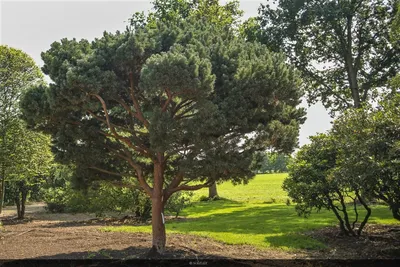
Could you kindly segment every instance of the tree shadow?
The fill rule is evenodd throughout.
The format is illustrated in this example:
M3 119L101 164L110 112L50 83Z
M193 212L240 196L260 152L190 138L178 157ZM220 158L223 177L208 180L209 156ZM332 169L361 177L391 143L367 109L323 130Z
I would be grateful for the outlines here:
M13 216L5 216L0 219L0 223L5 226L8 225L12 225L25 224L29 223L33 221L33 218L29 217L25 217L24 219L18 219L17 217Z
M141 246L136 247L132 246L124 249L102 249L94 251L63 253L47 256L43 256L35 258L36 259L44 260L47 259L67 259L90 260L109 259L124 260L147 259L155 259L148 257L149 247ZM165 253L162 255L157 257L156 259L226 259L226 257L219 256L211 254L207 254L191 249L183 249L172 247L167 247Z
M211 212L228 208L236 207L240 207L245 205L244 203L228 199L220 199L218 200L211 200L194 202L192 203L187 207L185 209L181 214L183 215L187 215L201 213Z
M222 213L212 214L203 217L195 218L195 223L179 222L169 224L173 225L181 231L188 232L192 231L201 232L200 231L242 234L276 234L288 232L296 232L307 231L307 230L329 225L335 221L333 217L320 216L317 218L307 218L299 217L293 207L278 204L276 205L266 205L254 207ZM308 221L312 224L307 224Z
M235 238L248 234L256 235L256 238L260 238L260 243L264 243L267 247L272 247L297 250L295 249L315 250L328 248L320 238L315 238L305 233L315 230L328 228L333 226L337 226L338 223L335 217L331 212L323 210L312 213L309 218L299 217L293 206L289 206L282 204L258 204L252 207L246 207L233 202L227 203L221 203L218 208L229 207L244 207L243 209L235 210L228 210L224 212L207 215L196 218L191 222L179 222L167 224L167 229L185 233L195 232L205 236L212 234L222 235L237 234ZM382 219L391 215L382 207L378 206L374 208L374 212L369 224L378 218Z

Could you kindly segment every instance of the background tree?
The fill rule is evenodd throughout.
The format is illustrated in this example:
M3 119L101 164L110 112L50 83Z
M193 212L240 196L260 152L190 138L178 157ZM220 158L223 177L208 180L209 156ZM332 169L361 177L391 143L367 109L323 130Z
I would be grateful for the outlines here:
M280 0L277 6L261 5L258 18L248 22L242 31L246 34L249 40L259 40L275 51L283 51L302 73L303 78L307 86L307 94L309 105L320 100L331 113L353 107L358 108L364 103L374 99L378 94L386 89L388 80L399 71L399 42L391 43L389 38L390 26L395 17L397 9L396 0L354 0L326 1L310 0L302 1Z
M43 184L51 166L53 158L50 148L50 137L43 134L27 130L24 121L16 120L12 127L9 127L6 134L8 142L7 141L8 162L6 170L7 176L7 182L12 192L9 192L12 196L17 208L18 219L23 219L25 214L25 205L31 190L39 184Z
M43 76L40 70L35 64L32 58L20 50L1 45L0 48L0 137L1 141L0 154L0 214L2 210L5 192L5 181L7 178L7 174L6 170L10 162L8 159L10 155L8 153L6 148L8 145L7 132L10 127L17 122L15 122L20 114L19 111L19 100L22 93L30 87L43 82Z
M289 162L290 157L286 155L281 153L271 152L260 152L261 160L259 167L257 169L258 172L264 173L277 172L281 173L283 172L287 172L287 166Z
M265 46L255 43L250 45L228 31L222 33L203 21L183 21L167 25L162 23L154 27L140 27L117 34L104 33L103 37L92 42L64 39L51 45L51 49L41 55L45 63L43 70L55 82L48 87L35 87L27 94L22 103L26 120L32 125L52 134L57 160L77 165L77 172L81 177L99 179L120 179L125 176L137 178L137 183L152 200L153 254L164 253L166 238L163 213L165 204L173 193L184 190L196 190L210 185L215 179L242 182L254 177L250 167L252 155L268 142L278 147L297 142L299 122L303 120L304 110L296 107L300 104L300 81L295 70L286 64L283 55L271 53Z
M229 1L222 5L220 4L219 0L154 0L153 3L154 7L153 8L154 12L150 14L150 21L153 22L157 20L161 20L165 22L176 21L183 19L192 18L196 20L205 20L209 23L221 28L238 29L240 23L240 19L244 13L240 8L240 4L238 0Z
M390 33L390 35L391 41L394 46L399 45L400 41L400 14L399 10L400 4L398 4L397 8L397 12L391 26ZM400 75L398 72L394 78L393 78L391 82L391 86L393 90L394 93L400 93Z

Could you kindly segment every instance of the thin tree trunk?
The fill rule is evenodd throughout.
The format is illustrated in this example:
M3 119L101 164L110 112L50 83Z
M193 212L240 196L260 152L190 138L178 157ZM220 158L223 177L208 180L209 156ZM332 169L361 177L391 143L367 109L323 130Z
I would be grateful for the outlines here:
M209 199L219 198L218 197L217 186L215 182L209 187Z
M334 206L332 201L328 196L328 201L331 208L335 215L339 221L339 225L342 233L346 235L347 237L349 234L345 227L344 222L337 210L335 206Z
M148 254L149 257L155 257L159 256L164 253L166 244L166 234L164 217L163 188L163 165L162 156L159 155L159 161L154 164L154 185L151 200L152 198L152 247Z
M355 108L359 108L361 103L360 100L359 88L357 78L357 71L359 70L356 70L353 64L352 47L352 33L353 17L348 15L347 20L347 37L347 48L345 54L345 59L349 83Z
M360 236L362 231L368 220L371 214L371 209L358 193L357 191L356 194L356 195L360 202L367 211L367 213L357 232L357 235Z
M0 187L0 214L2 213L3 209L5 193L5 176L3 176L4 172L4 170L1 178Z
M25 214L25 210L27 195L28 192L25 186L23 184L23 187L21 191L22 196L21 203L21 212L19 218L20 219L24 219Z
M19 195L19 194L18 190L14 199L17 209L17 215L19 219L21 215L21 207Z
M342 208L342 212L344 217L344 222L346 227L348 231L352 236L356 236L356 234L351 226L348 215L346 205L344 201L344 198L340 192L338 192L339 197Z

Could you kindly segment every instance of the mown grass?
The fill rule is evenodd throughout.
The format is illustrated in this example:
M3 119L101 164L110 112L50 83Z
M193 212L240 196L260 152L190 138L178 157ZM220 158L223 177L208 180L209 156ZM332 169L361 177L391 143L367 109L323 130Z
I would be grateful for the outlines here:
M260 203L270 202L281 203L285 203L288 198L286 192L282 188L282 183L287 174L262 174L258 175L246 185L238 185L236 186L229 182L222 183L217 186L219 197L232 200L239 202ZM203 189L195 191L194 196L194 201L198 200L202 196L208 196L208 188L203 188Z
M308 218L298 217L293 205L286 205L287 196L281 187L285 174L271 174L269 175L259 175L247 185L234 186L228 182L218 186L219 195L226 200L202 202L196 202L181 213L188 219L186 221L178 222L170 221L166 223L167 233L184 233L210 237L228 244L247 244L262 248L278 248L286 250L307 249L317 249L326 247L320 242L303 234L308 231L338 224L334 215L328 211L322 211L318 213L314 213ZM383 206L374 206L369 223L398 224L399 222L393 219L387 207ZM151 226L122 226L118 227L105 227L104 231L143 232L151 232ZM199 199L201 195L207 195L207 189L195 193L194 199ZM275 199L275 203L270 203L271 199Z

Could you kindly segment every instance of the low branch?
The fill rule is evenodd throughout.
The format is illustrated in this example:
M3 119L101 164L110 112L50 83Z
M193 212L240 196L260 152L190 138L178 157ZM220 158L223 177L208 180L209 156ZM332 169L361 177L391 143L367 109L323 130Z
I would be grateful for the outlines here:
M153 191L153 190L146 181L143 175L143 172L141 167L132 160L133 159L128 158L127 160L130 165L134 168L137 174L137 178L141 186L150 197L152 197Z
M204 184L194 185L193 186L187 185L183 185L173 188L172 187L169 191L171 194L175 192L184 190L189 191L194 191L203 188L211 186L211 183L212 185L213 181L208 181L208 182Z

